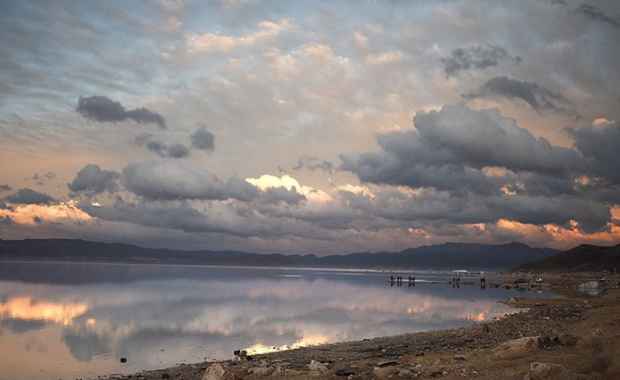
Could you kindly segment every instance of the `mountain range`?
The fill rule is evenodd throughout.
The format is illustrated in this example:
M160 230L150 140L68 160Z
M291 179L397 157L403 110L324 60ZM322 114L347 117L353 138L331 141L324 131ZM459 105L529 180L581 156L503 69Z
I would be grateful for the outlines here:
M546 258L524 264L515 269L515 271L538 272L538 271L553 272L578 272L589 271L620 270L620 244L613 246L600 246L584 244L574 248Z
M355 253L319 257L312 254L305 255L263 254L235 251L190 251L146 248L128 244L95 242L76 239L44 239L0 240L0 260L49 261L119 262L130 263L185 264L239 266L284 267L302 267L388 269L445 270L463 269L468 270L502 271L517 267L529 262L548 258L558 253L558 250L547 248L533 248L521 243L514 243L499 245L448 243L407 249L400 252Z

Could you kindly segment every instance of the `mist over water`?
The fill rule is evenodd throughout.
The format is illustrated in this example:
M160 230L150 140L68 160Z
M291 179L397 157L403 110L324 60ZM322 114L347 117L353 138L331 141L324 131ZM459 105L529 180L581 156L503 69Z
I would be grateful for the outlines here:
M234 349L246 349L255 353L340 341L361 339L403 333L464 326L492 319L511 311L497 301L513 296L518 291L462 286L457 289L449 285L418 284L414 287L391 286L387 281L391 273L364 271L246 268L228 268L188 266L64 263L4 263L0 264L0 365L4 379L86 378L115 373L131 373L146 369L164 368L175 364L232 358ZM448 275L416 274L417 279L447 279ZM126 358L128 363L120 363L120 358Z

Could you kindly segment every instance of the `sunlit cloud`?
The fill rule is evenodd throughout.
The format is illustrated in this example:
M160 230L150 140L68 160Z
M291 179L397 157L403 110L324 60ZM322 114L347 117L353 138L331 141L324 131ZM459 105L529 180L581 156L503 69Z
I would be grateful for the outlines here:
M252 45L260 41L271 39L292 26L288 20L280 20L279 22L265 21L259 23L259 27L257 31L249 35L239 37L218 35L211 33L206 33L201 35L197 34L192 34L186 37L186 42L187 52L191 54L194 53L208 53L216 51L225 51L235 47Z
M65 220L69 221L84 222L92 220L92 217L80 209L77 201L71 200L66 202L62 202L54 205L38 205L34 204L28 205L19 205L13 206L9 209L0 209L0 216L9 217L14 223L26 225L35 225L41 221L48 222L56 222Z
M251 184L264 191L270 188L277 188L282 187L288 190L292 190L294 188L306 197L310 201L322 203L332 201L332 197L324 191L300 184L298 180L289 175L284 175L280 177L266 174L256 178L246 178L245 180Z

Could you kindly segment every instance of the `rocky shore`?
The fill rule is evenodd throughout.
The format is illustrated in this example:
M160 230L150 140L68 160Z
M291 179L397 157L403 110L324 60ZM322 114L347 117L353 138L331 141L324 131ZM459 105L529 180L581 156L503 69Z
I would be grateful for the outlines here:
M106 379L127 380L183 379L188 380L275 379L516 379L620 379L620 276L592 273L576 275L554 275L541 286L565 293L566 298L512 298L506 301L516 312L498 320L467 328L433 331L311 347L250 357L239 351L235 360L181 365L165 369L141 372L133 375L110 375ZM583 291L586 283L596 288L596 295ZM605 275L605 281L599 281Z

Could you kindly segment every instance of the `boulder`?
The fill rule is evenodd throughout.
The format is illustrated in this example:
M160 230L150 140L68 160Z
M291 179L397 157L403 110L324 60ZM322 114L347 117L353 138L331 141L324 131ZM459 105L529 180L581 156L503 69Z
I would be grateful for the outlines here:
M534 336L532 337L525 337L505 342L500 345L493 350L493 357L501 359L511 359L528 356L535 350L538 349L539 343L539 336Z
M574 336L570 334L561 332L562 333L559 333L555 339L562 346L573 346L577 343L578 339Z
M205 373L202 380L245 380L245 377L240 376L238 372L232 369L227 366L220 363L214 363L206 369Z
M604 335L602 330L598 328L597 328L582 338L582 343L590 344L594 344L601 341L601 340L603 336Z
M532 362L530 366L530 371L525 375L524 380L584 380L588 378L588 376L573 372L560 365L547 363L536 362Z
M246 371L250 374L254 374L255 376L262 377L270 375L275 372L275 369L271 367L261 365L261 366L251 368Z

